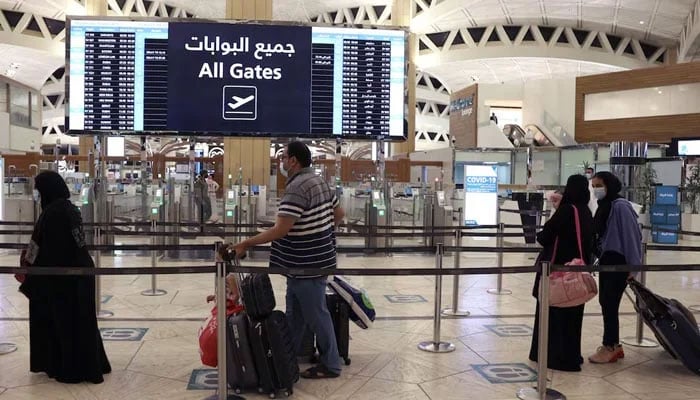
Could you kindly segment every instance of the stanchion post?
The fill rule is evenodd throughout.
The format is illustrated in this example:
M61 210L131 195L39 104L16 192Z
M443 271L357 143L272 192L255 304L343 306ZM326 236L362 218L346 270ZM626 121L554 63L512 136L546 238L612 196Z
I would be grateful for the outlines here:
M539 285L539 318L538 343L538 365L537 386L533 388L529 387L520 389L516 394L517 398L524 400L566 400L566 396L556 390L547 388L548 360L549 315L549 279L551 272L551 266L549 262L543 262Z
M220 242L217 242L215 248L216 272L215 283L215 287L217 314L217 376L217 393L206 398L206 400L218 400L237 399L241 397L228 395L227 374L227 350L226 329L227 325L226 314L226 264L218 257L220 246L224 245Z
M101 281L102 277L100 275L96 275L94 279L95 279L95 300L96 314L98 318L105 318L113 316L113 312L106 310L102 310L102 298ZM102 228L96 225L94 228L94 243L97 245L103 244L102 240L101 229ZM101 268L101 250L95 251L95 268Z
M443 316L464 317L469 316L471 312L464 310L460 310L459 306L460 290L460 275L453 275L453 286L452 307L443 309L441 313ZM460 268L461 262L461 252L459 249L462 244L462 233L461 228L463 217L463 210L461 207L458 212L459 216L459 223L455 233L454 267L455 268Z
M498 254L497 253L498 267L499 269L503 267L503 261L504 233L505 227L504 223L499 222L498 226L496 242L497 242ZM499 272L497 276L497 288L493 289L488 289L486 293L497 295L508 295L512 294L512 291L507 289L503 289L503 274Z
M440 340L441 318L440 320L441 304L442 280L442 275L435 275L435 299L434 322L433 340L429 341L424 341L418 344L418 349L428 352L437 353L445 353L454 351L455 347L453 343L449 342L444 342ZM442 269L442 264L444 252L444 247L442 243L438 243L436 246L436 268L438 271Z
M655 341L644 338L644 324L640 313L637 313L636 324L636 332L635 336L624 337L621 341L622 343L629 346L643 348L652 348L660 346ZM642 243L642 265L646 265L647 251L647 243ZM646 285L646 271L640 271L640 282L642 285Z
M151 276L151 288L143 291L140 293L145 296L161 296L167 294L167 291L157 288L156 275L154 272ZM154 248L151 252L151 267L156 268L158 263L157 256L157 252ZM157 233L157 224L156 219L152 217L151 222L151 231L153 234ZM151 237L151 245L154 246L156 245L157 236L153 235Z

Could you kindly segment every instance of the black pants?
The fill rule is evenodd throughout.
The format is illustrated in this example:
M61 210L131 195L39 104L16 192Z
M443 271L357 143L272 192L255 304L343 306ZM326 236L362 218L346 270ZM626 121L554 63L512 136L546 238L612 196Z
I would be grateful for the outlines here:
M601 272L599 280L599 300L602 310L604 325L603 346L613 346L620 343L619 334L619 306L626 287L629 274L628 272ZM626 264L625 256L615 253L605 253L601 259L600 265L622 265Z

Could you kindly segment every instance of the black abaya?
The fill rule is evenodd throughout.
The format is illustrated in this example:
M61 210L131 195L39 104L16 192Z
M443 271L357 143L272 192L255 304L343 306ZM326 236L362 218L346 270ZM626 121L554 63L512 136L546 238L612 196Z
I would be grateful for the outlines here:
M54 276L28 275L21 289L29 297L30 321L30 371L44 373L62 383L77 383L85 381L95 383L103 382L103 374L111 372L111 367L107 358L97 323L95 301L95 282L92 276ZM68 200L60 197L49 202L42 191L42 213L35 227L27 257L32 266L51 267L56 266L94 268L92 260L85 247L81 216L76 207Z
M580 371L583 360L581 353L581 334L584 310L585 304L580 306L563 308L553 307L549 308L548 368L563 371ZM563 264L581 256L578 247L574 215L574 208L569 204L562 204L537 236L537 241L544 246L537 262L548 261L558 264ZM584 261L588 264L592 251L592 215L586 204L577 205L579 216ZM536 311L532 341L529 357L531 361L538 361L539 301ZM533 297L538 297L540 275L538 272L533 289ZM553 261L554 245L558 237L558 242L555 256Z

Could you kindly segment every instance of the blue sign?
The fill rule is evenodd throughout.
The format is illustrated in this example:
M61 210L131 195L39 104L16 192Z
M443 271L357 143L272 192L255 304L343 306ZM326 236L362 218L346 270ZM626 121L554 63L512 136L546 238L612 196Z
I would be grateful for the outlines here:
M677 230L679 229L677 225L660 225L652 227L652 239L654 243L667 244L678 244L678 235Z
M467 176L465 179L465 188L466 192L473 193L497 193L498 187L497 177L493 176Z
M191 23L171 23L169 27L167 44L169 65L177 68L169 68L167 89L168 125L184 131L196 131L204 129L211 131L224 131L234 129L241 132L309 132L311 104L309 72L311 68L311 27L232 24ZM231 47L231 43L241 50L230 52L219 50L224 45ZM256 50L258 44L266 44L262 52ZM280 51L273 50L278 45L282 47ZM198 89L193 90L193 81ZM214 51L207 50L214 46Z
M678 205L678 187L674 186L657 186L656 189L655 204L662 205Z
M667 210L665 206L653 205L651 208L651 212L650 221L652 225L660 225L667 224Z

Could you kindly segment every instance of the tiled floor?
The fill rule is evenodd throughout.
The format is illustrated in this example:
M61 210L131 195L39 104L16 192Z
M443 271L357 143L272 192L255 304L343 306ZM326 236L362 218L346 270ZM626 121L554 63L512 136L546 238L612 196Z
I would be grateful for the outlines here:
M432 339L435 280L431 277L350 277L351 282L366 289L376 308L379 318L370 330L351 327L350 353L352 361L338 380L301 381L295 386L294 399L433 399L437 400L462 399L497 400L515 398L516 391L535 378L536 364L527 361L535 302L530 296L533 274L504 276L504 287L514 291L511 295L498 296L487 294L486 290L495 286L496 276L464 276L460 284L460 303L473 314L467 318L442 320L442 339L455 343L456 351L448 354L431 354L419 351L416 346L420 341ZM16 352L0 356L0 400L25 399L85 400L172 399L202 399L213 392L209 390L188 390L188 383L212 384L212 375L197 380L192 371L208 368L201 365L198 354L197 331L212 307L204 298L213 291L213 277L209 275L171 275L158 277L158 287L167 290L167 296L145 297L139 292L150 287L150 276L103 277L102 282L103 308L113 312L115 316L99 321L103 332L109 339L105 345L114 370L101 385L64 385L29 371L27 304L12 276L0 276L0 342L13 342L19 347ZM659 348L641 349L626 347L626 359L611 365L585 364L581 373L550 372L552 386L574 400L652 400L657 399L680 400L700 398L700 379ZM649 274L649 285L660 294L678 299L687 305L700 304L700 273L659 272ZM340 257L340 267L429 267L434 265L434 256L397 254L392 257ZM583 347L586 354L593 352L600 343L602 324L599 305L593 301L586 306ZM697 262L698 253L649 252L649 263L670 265ZM491 254L463 254L461 264L463 268L494 266L497 258ZM104 266L150 266L150 257L102 257ZM622 336L633 335L635 318L630 303L623 299ZM506 254L505 265L529 265L533 262L528 255ZM279 277L273 277L279 308L283 309L284 281ZM452 278L444 278L442 303L447 306L451 300ZM16 265L16 255L0 256L0 265ZM195 265L208 263L163 262L159 265ZM267 396L245 394L246 399L263 399ZM444 266L452 266L452 256L446 256ZM264 265L263 259L247 263Z

